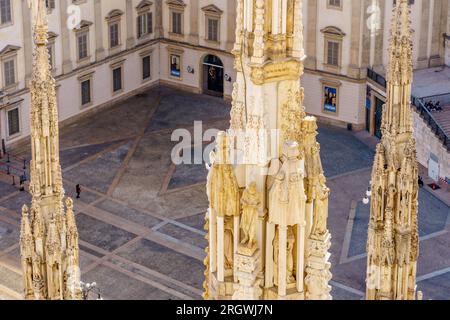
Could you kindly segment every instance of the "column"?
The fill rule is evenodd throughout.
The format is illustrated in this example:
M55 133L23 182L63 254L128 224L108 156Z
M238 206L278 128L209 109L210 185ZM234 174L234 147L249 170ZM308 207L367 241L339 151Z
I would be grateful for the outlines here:
M70 34L72 31L67 28L67 23L68 17L67 10L68 4L67 0L60 0L60 15L61 33L62 53L63 69L63 73L68 73L72 71L73 67L71 57Z
M308 0L307 17L307 22L306 26L307 31L306 52L307 58L305 61L305 68L315 70L317 67L317 50L316 46L317 36L317 25L318 7L317 0Z
M420 23L421 27L419 46L418 68L428 68L428 53L429 33L429 29L430 7L430 1L424 0L426 1L421 1L422 6L421 11L421 19Z
M25 85L28 86L28 82L30 81L32 72L32 51L33 43L32 34L31 17L30 10L28 6L28 0L22 0L22 16L23 40L23 44L25 63Z
M445 32L448 18L447 14L448 8L448 0L434 0L434 6L432 18L432 33L431 46L430 63L430 67L434 67L439 66L443 64L444 50L444 40L443 35Z
M281 28L281 19L280 15L281 7L281 1L283 0L272 0L272 31L273 35L277 35L281 33L282 33Z
M102 9L101 0L95 0L94 7L94 17L95 21L94 25L95 29L95 33L96 55L96 61L98 61L103 60L105 56L105 52L103 44L103 30L104 20L102 16Z
M273 277L274 273L273 266L274 257L273 256L273 242L275 234L275 225L267 222L267 226L266 227L267 231L266 240L267 241L266 246L265 269L265 288L270 288L274 286Z
M375 44L374 65L374 69L378 71L379 72L383 72L384 70L383 56L385 51L384 50L384 31L385 5L385 1L381 1L377 0L376 2L380 9L380 19L379 24L380 28L380 32L377 32L375 38Z
M264 0L256 0L255 25L254 35L255 34L253 45L254 50L253 51L253 55L251 61L252 63L259 64L263 63L265 59L264 48L264 21L265 23L264 17L265 5Z
M287 259L287 227L279 225L279 237L278 252L279 256L278 261L278 295L285 298L287 291L286 279Z
M297 226L297 266L296 270L297 290L299 292L304 292L304 277L305 255L305 224L301 224Z
M235 257L238 252L238 250L240 242L240 236L239 238L240 232L240 218L239 216L235 216L234 219L234 232L233 237L234 235L233 251L235 255ZM238 280L237 275L234 271L233 275L234 277L234 282L237 282Z
M194 45L198 45L199 43L199 0L191 0L189 4L189 15L190 27L189 42Z
M164 0L155 0L155 38L160 38L164 37L163 20L163 12L162 8L163 4L162 1Z
M432 8L432 11L430 16L431 30L431 42L430 55L429 60L430 58L429 65L430 67L438 65L438 61L440 57L439 54L439 43L441 39L441 35L439 34L440 20L439 22L440 17L440 13L441 1L439 0L430 0Z
M362 53L361 64L361 68L366 68L370 66L370 62L371 32L368 27L367 22L370 16L367 12L368 7L370 6L372 1L370 0L364 0L364 4L362 10L364 11L364 15L363 32ZM379 32L383 32L381 29Z
M220 282L224 282L225 275L224 264L224 217L217 217L217 280Z
M302 13L303 6L301 0L295 0L294 5L294 26L293 31L294 29L294 35L292 53L293 57L303 59L305 55L303 45L304 38L303 37L303 11Z
M313 218L313 200L309 200L311 201L307 201L305 205L305 212L306 230L306 237L310 237L309 236L312 230Z
M134 47L135 43L135 34L133 26L136 24L133 21L133 1L131 0L126 0L126 25L127 35L126 48L128 49Z
M216 272L217 268L217 228L216 216L213 213L211 209L209 209L209 218L210 246L210 269L211 273Z

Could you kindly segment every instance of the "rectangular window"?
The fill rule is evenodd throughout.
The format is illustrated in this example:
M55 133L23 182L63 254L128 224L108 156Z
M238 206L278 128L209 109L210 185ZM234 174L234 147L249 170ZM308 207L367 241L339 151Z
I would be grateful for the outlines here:
M12 22L12 15L11 0L0 0L0 24L4 24Z
M118 46L119 44L119 23L114 23L109 26L110 40L110 47L113 48Z
M339 0L330 0L328 1L329 5L329 6L339 8L341 8L341 1Z
M13 59L6 61L3 63L4 71L4 76L5 86L7 87L15 84L16 83L15 74L15 63Z
M182 13L178 12L172 12L172 33L178 34L182 34Z
M140 38L144 36L153 32L152 27L153 22L152 19L152 13L150 12L148 13L142 14L138 16L138 38Z
M116 92L122 90L122 69L123 68L119 67L113 70L113 91Z
M150 56L147 56L142 59L143 78L143 80L149 79L151 76L151 63Z
M8 135L11 136L12 136L20 132L19 117L19 111L18 107L7 112L8 122Z
M216 19L212 19L208 18L208 40L213 41L218 41L218 31L219 21Z
M89 79L82 82L81 83L81 94L82 106L86 105L90 103L91 103L91 80Z
M340 48L339 47L339 42L329 41L327 43L328 50L327 55L327 64L330 65L335 66L339 66L339 52Z
M78 59L80 60L84 59L88 57L88 35L87 33L83 33L78 36Z
M49 9L55 9L55 0L46 0L46 7Z

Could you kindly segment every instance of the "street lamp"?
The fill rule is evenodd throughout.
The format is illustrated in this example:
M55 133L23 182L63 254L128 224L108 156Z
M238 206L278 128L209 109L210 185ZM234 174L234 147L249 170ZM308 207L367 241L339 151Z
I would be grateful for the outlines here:
M364 205L368 205L370 201L370 199L372 195L371 187L369 186L365 194L365 196L362 201ZM371 181L370 184L371 186Z
M82 293L82 300L87 300L89 299L89 295L91 292L95 292L97 295L97 299L95 300L103 300L97 286L96 282L89 283L85 283L81 281L80 280L80 285Z

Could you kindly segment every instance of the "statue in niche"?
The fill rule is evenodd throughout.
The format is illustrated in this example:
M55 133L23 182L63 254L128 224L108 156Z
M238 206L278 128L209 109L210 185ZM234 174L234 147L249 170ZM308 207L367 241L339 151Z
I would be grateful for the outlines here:
M225 217L224 222L224 264L225 270L231 270L233 269L234 255L234 224L233 217Z
M273 224L284 226L292 226L300 224L304 221L302 215L304 211L306 199L304 184L304 173L301 162L298 158L300 154L299 145L295 142L287 142L283 151L283 158L286 159L276 177L269 193L269 222Z
M241 245L247 245L248 249L254 247L256 243L256 229L255 229L258 217L258 212L261 206L262 198L261 194L257 191L257 187L254 181L244 192L241 200L242 210L242 216L240 228L241 228L243 235Z
M294 273L294 256L293 252L295 243L295 235L293 231L293 227L288 227L287 238L287 275L286 273L287 279L287 284L290 284L295 282Z
M273 247L273 255L274 265L273 269L274 283L275 286L278 286L278 274L279 254L279 235L278 226L275 231L275 235L272 243Z
M293 252L295 245L295 235L293 231L293 227L287 227L286 256L286 284L290 284L295 283L296 280L294 276L294 252ZM277 287L279 284L279 276L278 278L279 270L279 228L276 228L275 236L273 242L272 241L273 246L274 270L274 283Z
M322 235L326 234L327 230L328 206L328 202L329 198L330 190L326 185L326 178L322 173L319 177L319 182L317 196L315 200L314 217L314 223L313 227L312 234L318 235Z
M60 289L61 284L60 283L60 268L59 264L55 261L51 267L52 272L51 281L50 287L52 292L52 299L59 299L61 298Z
M28 295L28 289L29 291L32 287L33 289L33 263L31 257L25 259L26 269L26 279L25 277L26 286L27 290L26 295Z

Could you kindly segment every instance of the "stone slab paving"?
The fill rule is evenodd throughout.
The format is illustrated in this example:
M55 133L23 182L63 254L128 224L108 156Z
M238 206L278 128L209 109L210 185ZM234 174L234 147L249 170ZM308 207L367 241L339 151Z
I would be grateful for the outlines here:
M12 193L17 192L17 188L16 188L10 183L5 183L7 182L0 181L0 197L4 197L9 195Z
M16 244L19 237L19 230L14 226L8 223L1 221L0 222L0 251L7 249L11 247Z
M171 161L172 148L180 141L171 141L172 130L182 128L193 133L194 121L203 120L203 132L209 128L226 129L229 124L230 104L221 99L181 92L165 87L158 87L112 107L100 111L94 116L82 119L61 130L61 154L64 183L67 195L75 197L75 184L81 184L82 191L81 199L75 199L75 209L80 238L80 262L83 281L96 281L105 299L199 299L202 294L204 249L207 243L204 238L204 217L207 206L205 186L206 172L204 165L173 165ZM321 143L322 160L331 188L329 223L333 238L331 250L333 297L339 300L363 298L366 261L364 254L367 232L368 206L363 206L361 201L368 186L374 152L350 132L321 125L318 138ZM423 290L427 299L450 299L450 242L448 221L449 207L425 189L421 193L420 217L422 242L419 269L419 288ZM20 211L23 204L30 202L30 196L0 179L0 297L19 298L22 289L19 246ZM24 146L19 154L29 157L29 146Z

